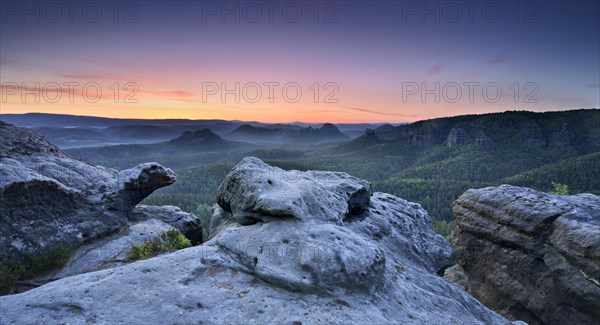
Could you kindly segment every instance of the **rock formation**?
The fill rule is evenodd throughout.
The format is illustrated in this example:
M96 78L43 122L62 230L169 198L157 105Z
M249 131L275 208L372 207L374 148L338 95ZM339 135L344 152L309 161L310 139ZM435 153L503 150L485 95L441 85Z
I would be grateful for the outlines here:
M486 135L484 131L478 129L475 140L475 145L484 149L485 150L493 150L494 148L494 143L492 139Z
M547 141L544 137L543 133L543 128L538 124L532 121L528 121L523 124L519 132L520 142L523 147L543 147L547 145Z
M21 261L27 253L40 253L51 247L74 248L86 241L113 232L126 224L128 215L134 206L156 189L172 184L175 180L175 173L155 163L147 163L120 172L98 166L94 167L70 157L46 140L38 133L30 129L20 128L0 122L0 190L2 219L0 219L0 244L3 248L0 252L0 258L5 257Z
M27 279L16 283L2 281L2 291L19 292L60 278L126 264L132 245L138 245L155 238L163 232L173 229L179 230L194 244L202 243L202 225L197 217L170 206L163 207L135 205L156 189L169 185L175 181L174 172L155 163L147 163L120 172L98 166L94 167L70 157L33 130L15 127L0 121L0 194L1 198L0 243L3 248L0 252L0 258L5 264L7 259L25 266L30 263L30 254L42 255L54 248L67 248L74 253L64 267L41 274L35 274Z
M177 229L190 239L194 245L200 244L202 240L202 228L199 220L196 216L183 212L179 208L171 206L154 206L138 205L132 211L126 224L117 231L108 235L87 242L76 248L67 264L62 268L50 272L34 279L25 282L35 286L69 276L120 266L129 262L128 258L132 245L140 245L146 241L155 239L162 233L173 229ZM22 283L20 289L28 289Z
M518 319L534 324L596 324L600 318L600 229L600 197L590 194L567 196L552 195L525 188L502 185L502 186L466 191L455 203L453 210L458 227L453 236L458 262L468 277L468 287L471 293L482 302L510 319Z
M199 244L203 242L202 234L203 230L203 226L200 221L200 219L193 215L182 211L180 208L173 206L159 206L137 205L129 215L129 222L132 223L153 219L157 220L170 226L178 230L195 245Z
M506 324L510 322L486 308L476 300L438 275L452 259L451 245L432 231L430 218L421 206L384 193L372 193L369 183L343 173L310 171L306 172L286 171L269 166L255 158L245 158L228 175L218 190L218 203L213 216L210 240L202 245L115 268L61 279L21 294L0 297L0 318L9 323L176 323L184 324L199 323L289 324L336 323Z
M457 127L453 127L450 131L447 138L446 143L447 147L455 147L463 145L473 144L483 150L489 151L494 149L494 142L491 138L486 135L484 131L474 126L467 128Z
M457 128L455 127L450 130L447 140L447 145L448 147L452 147L460 145L464 143L468 140L467 132L462 128Z
M560 129L555 131L550 134L549 141L549 146L553 148L567 148L571 146L571 133L568 128L568 123L563 123Z
M414 129L409 131L409 142L413 145L418 146L431 145L435 144L438 137L438 131L432 123L423 122L423 123Z

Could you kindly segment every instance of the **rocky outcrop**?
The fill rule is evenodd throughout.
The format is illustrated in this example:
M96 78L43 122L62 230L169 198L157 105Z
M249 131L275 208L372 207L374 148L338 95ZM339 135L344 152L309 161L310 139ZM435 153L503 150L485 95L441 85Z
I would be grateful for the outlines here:
M447 140L447 146L450 147L454 147L463 144L468 140L468 136L466 130L462 128L457 128L455 127L450 130Z
M176 229L180 231L196 245L202 243L202 227L198 218L191 214L183 212L179 208L171 206L154 206L138 205L133 210L126 224L117 231L106 236L85 243L75 249L70 259L64 267L50 272L39 277L25 282L34 285L51 281L70 276L124 265L129 262L128 258L132 246L142 244L146 241L155 239L161 234L172 229Z
M461 266L456 264L444 270L444 278L465 290L469 292L469 285L468 278L464 272Z
M553 148L567 148L571 146L571 134L568 129L567 123L563 123L561 128L551 133L549 137L549 146Z
M27 253L40 253L52 247L74 248L86 241L113 232L126 224L128 215L133 207L154 190L175 182L175 175L171 170L154 163L147 163L120 172L98 166L94 167L70 157L48 142L38 133L32 130L0 123L0 195L2 199L0 205L2 216L0 220L0 244L3 248L0 252L0 258L6 257L21 261Z
M494 148L494 142L491 138L486 135L484 131L478 129L475 140L475 145L485 150L493 150Z
M210 240L202 245L112 269L65 278L21 294L0 297L0 317L7 323L174 323L294 324L333 323L428 323L505 324L509 322L485 307L473 298L438 275L452 259L452 248L443 238L432 231L430 218L421 206L384 193L372 193L369 183L343 173L310 171L306 172L286 171L269 166L255 158L246 158L228 174L218 192L218 206L214 212Z
M431 145L435 143L438 136L435 128L433 124L424 122L423 124L409 131L409 140L410 144L417 146Z
M544 136L542 127L538 124L529 120L528 122L524 123L519 132L519 135L521 146L526 147L546 147L547 141Z
M203 226L199 218L194 215L184 212L180 208L173 206L159 206L137 205L129 215L129 222L132 223L154 219L165 223L178 230L190 240L193 245L197 245L203 242Z
M483 150L489 151L494 149L494 142L491 138L486 135L484 131L475 127L463 128L459 127L455 127L450 130L448 135L446 143L448 147L455 147L469 144L473 144Z
M470 292L482 302L510 319L520 319L533 324L595 324L600 318L600 229L600 197L589 194L566 196L552 195L525 188L504 185L499 187L493 187L466 191L455 203L453 210L458 227L453 236L458 262L468 277Z

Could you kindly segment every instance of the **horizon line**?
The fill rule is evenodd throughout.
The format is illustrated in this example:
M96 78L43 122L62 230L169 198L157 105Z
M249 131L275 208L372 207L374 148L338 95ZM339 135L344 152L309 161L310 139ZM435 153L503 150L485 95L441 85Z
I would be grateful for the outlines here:
M600 109L600 107L581 107L579 108L568 108L557 110L550 110L540 111L509 109L493 112L482 112L467 114L440 116L422 119L414 121L409 121L393 122L389 121L369 122L362 121L358 122L345 122L343 123L327 121L323 122L303 122L298 120L289 122L277 121L279 122L266 122L255 120L220 119L218 118L198 119L182 118L142 118L120 117L113 117L93 115L66 114L60 113L33 112L19 113L0 113L0 120L2 115L21 115L21 116L30 114L49 115L57 115L77 117L86 117L119 120L131 120L154 121L174 121L178 120L193 121L208 121L212 120L217 121L254 123L271 124L291 124L295 123L310 124L335 124L339 125L366 124L409 124L422 121L444 118L450 118L460 116L495 114L500 114L510 112L548 113L581 110L595 110Z

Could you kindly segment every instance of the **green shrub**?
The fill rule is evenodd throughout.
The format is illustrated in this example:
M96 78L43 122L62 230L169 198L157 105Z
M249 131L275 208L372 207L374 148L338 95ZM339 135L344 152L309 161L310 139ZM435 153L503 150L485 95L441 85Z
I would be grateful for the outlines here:
M559 183L557 182L551 182L554 189L555 190L551 192L551 194L564 195L569 195L569 190L568 185Z
M151 257L161 253L170 252L193 246L191 243L179 230L174 229L161 233L160 235L153 239L145 241L143 244L137 245L132 245L131 251L128 257L128 261L134 261Z
M433 231L441 235L447 240L449 240L453 230L456 228L456 222L453 220L449 222L445 220L434 220L433 223Z
M67 248L53 247L43 253L38 255L34 254L28 254L28 257L31 262L31 266L28 272L33 275L38 274L44 273L51 270L63 267L69 260L72 254L72 250Z
M209 231L210 222L212 215L212 210L210 205L201 203L203 204L198 205L194 213L201 221L201 223L203 231L203 240L205 241L208 239L209 235L208 231Z
M173 251L191 247L192 245L189 239L187 239L179 230L173 229L160 235L161 239L166 243L167 250Z
M28 268L23 264L12 260L8 258L3 258L0 262L0 294L4 294L14 283L23 278Z
M152 242L148 241L147 241L140 245L133 245L130 253L128 258L132 261L147 258L153 256L154 252L154 248Z
M54 247L37 254L27 254L27 262L19 262L6 257L0 260L0 294L6 293L16 282L32 278L58 268L65 266L72 254L72 250L68 248Z

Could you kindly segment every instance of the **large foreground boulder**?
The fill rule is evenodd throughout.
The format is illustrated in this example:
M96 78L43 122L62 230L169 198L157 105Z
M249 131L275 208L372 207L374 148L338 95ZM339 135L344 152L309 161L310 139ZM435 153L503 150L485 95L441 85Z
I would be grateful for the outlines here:
M430 218L421 206L384 193L372 193L369 183L343 173L285 171L267 165L255 158L246 158L229 173L218 192L218 206L214 212L210 240L202 245L111 269L64 278L21 294L0 297L0 318L6 323L48 323L159 324L320 324L339 323L382 324L386 323L413 324L506 324L510 322L491 311L461 289L451 284L438 275L452 260L452 246L432 231Z
M455 203L453 210L458 227L453 236L458 262L467 275L469 291L481 301L510 319L520 319L533 324L597 324L600 320L600 233L600 197L589 194L566 196L552 195L525 188L503 185L494 187L466 191Z
M66 248L74 248L86 241L108 234L124 226L133 207L156 189L172 184L175 180L175 174L170 170L156 163L146 163L121 172L99 166L94 167L68 156L38 133L30 129L17 127L0 121L0 210L2 217L0 221L0 258L9 258L15 260L24 260L27 254L38 254L55 247Z

